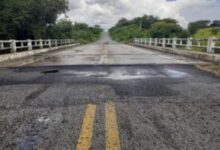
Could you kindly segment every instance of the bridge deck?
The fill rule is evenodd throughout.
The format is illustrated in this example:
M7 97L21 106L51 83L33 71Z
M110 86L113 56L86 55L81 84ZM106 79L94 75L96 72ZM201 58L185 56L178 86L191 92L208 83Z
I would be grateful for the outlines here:
M169 55L162 53L146 50L112 42L107 35L99 41L93 44L82 46L76 48L59 51L29 58L25 60L13 61L9 64L4 64L4 66L18 66L22 64L27 64L27 66L23 66L11 68L4 67L0 68L0 149L47 149L56 150L64 149L68 150L75 149L79 150L91 148L95 150L112 149L137 150L144 149L218 149L220 132L219 128L220 104L220 78L211 74L197 69L194 65L202 62L182 57ZM38 59L42 60L31 64L25 63L33 59Z

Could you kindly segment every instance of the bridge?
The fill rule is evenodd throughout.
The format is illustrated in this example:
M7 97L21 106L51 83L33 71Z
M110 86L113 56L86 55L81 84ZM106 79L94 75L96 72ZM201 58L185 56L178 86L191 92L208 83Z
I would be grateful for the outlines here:
M219 63L219 55L213 52L219 48L215 43L217 39L206 39L207 42L201 41L194 42L193 39L135 39L129 44L123 44L113 41L106 32L99 41L91 44L81 45L72 40L50 40L0 41L0 46L3 51L0 72L0 149L68 149L85 150L89 149L100 150L105 149L109 150L132 149L137 150L144 149L216 149L219 145L219 130L220 78L212 73L199 69L198 66L207 65L214 63ZM207 49L205 53L180 50L176 51L177 47L185 47L190 49L195 45Z

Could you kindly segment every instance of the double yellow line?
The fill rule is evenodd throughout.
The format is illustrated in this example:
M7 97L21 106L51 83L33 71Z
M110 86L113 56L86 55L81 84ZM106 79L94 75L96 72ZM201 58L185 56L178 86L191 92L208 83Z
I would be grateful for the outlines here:
M105 104L105 129L106 135L105 133L106 139L106 150L119 150L121 149L119 137L117 120L115 104L111 102ZM96 105L93 105L89 104L86 109L85 114L78 141L76 148L76 150L88 150L91 148L92 142L93 130L95 117L96 111Z

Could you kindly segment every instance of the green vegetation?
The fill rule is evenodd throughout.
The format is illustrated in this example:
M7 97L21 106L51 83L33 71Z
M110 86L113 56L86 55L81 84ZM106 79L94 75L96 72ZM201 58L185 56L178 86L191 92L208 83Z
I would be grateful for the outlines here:
M47 38L55 39L59 39L59 38L63 39L67 38L74 39L79 42L84 44L89 42L93 42L97 40L100 36L102 31L102 29L97 25L93 27L89 27L87 24L81 23L76 23L73 25L71 21L65 20L61 20L55 24L48 27L47 30Z
M198 38L199 39L213 37L220 38L220 27L208 27L210 28L206 28L198 30L193 36L194 38Z
M62 20L57 22L58 15L65 13L68 9L68 0L0 0L0 39L4 40L7 39L36 39L43 38L41 39L50 38L58 38L56 39L65 38L73 38L81 42L85 43L90 42L96 40L99 36L102 30L99 26L91 27L85 24L81 23L76 23L73 25L71 21L66 20Z
M137 38L140 37L149 37L149 32L148 34L147 30L140 30L140 29L137 25L133 24L132 25L124 26L113 28L110 30L110 33L114 40L122 42L127 42L135 37Z
M124 42L128 42L134 38L135 37L153 37L157 38L166 37L186 37L188 36L188 32L183 29L178 23L176 20L170 18L164 19L160 19L157 17L144 15L143 17L138 17L131 20L128 20L124 18L118 21L118 23L113 27L109 30L110 33L113 39L117 41Z
M170 38L174 37L181 38L191 37L198 38L207 38L211 36L215 36L215 37L219 38L220 34L219 30L220 26L220 20L215 20L212 22L209 20L201 20L189 23L188 27L187 29L183 29L179 24L177 20L169 18L163 19L159 19L158 17L145 15L142 17L138 17L131 20L128 20L124 18L120 19L116 25L109 30L110 34L114 40L121 42L128 42L134 38L145 38L149 37L156 38Z
M90 27L86 24L82 23L75 23L75 25L73 27L73 38L81 43L84 43L93 42L100 38L100 36L103 31L100 27L101 26L95 25L94 27Z
M194 34L200 29L209 27L210 21L208 20L200 20L198 21L189 23L188 28L188 30L192 36Z
M220 77L220 69L219 65L215 64L199 64L201 65L196 65L196 67L202 70L207 71Z
M151 37L156 38L161 38L178 37L184 37L188 36L188 33L182 29L182 27L176 23L161 21L159 22L158 22L152 25L151 30L150 28L149 32L151 36Z
M46 0L48 1L42 0L1 0L0 3L0 38L3 39L13 39L42 38L46 36L46 29L47 25L54 24L56 20L58 15L65 12L68 8L68 1L66 0Z

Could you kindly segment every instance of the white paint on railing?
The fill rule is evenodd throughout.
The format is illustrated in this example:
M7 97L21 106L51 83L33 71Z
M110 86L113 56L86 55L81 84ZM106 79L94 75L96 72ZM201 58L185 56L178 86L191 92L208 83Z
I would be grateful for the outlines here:
M189 51L192 47L192 38L188 38L187 41L187 45L186 47Z
M13 40L0 40L0 51L9 50L10 50L11 53L17 52L17 50L22 49L22 50L26 50L30 51L34 49L42 49L46 47L52 48L50 47L56 47L64 45L69 45L74 43L74 40L72 39L55 39L51 40L51 39L44 40L40 39L36 40L29 40L31 39L25 40L15 40L11 39Z
M208 41L207 52L214 52L215 44L216 38L215 37L212 37L208 38Z
M136 44L140 44L152 46L160 46L164 48L167 47L171 47L174 49L176 49L178 45L179 46L183 47L184 45L186 48L186 49L190 50L194 47L201 48L206 48L206 51L210 53L216 52L215 51L215 49L220 49L220 47L215 45L218 45L216 44L217 40L220 44L220 39L216 39L215 37L211 37L207 39L194 39L190 37L191 38L134 38L133 42Z

